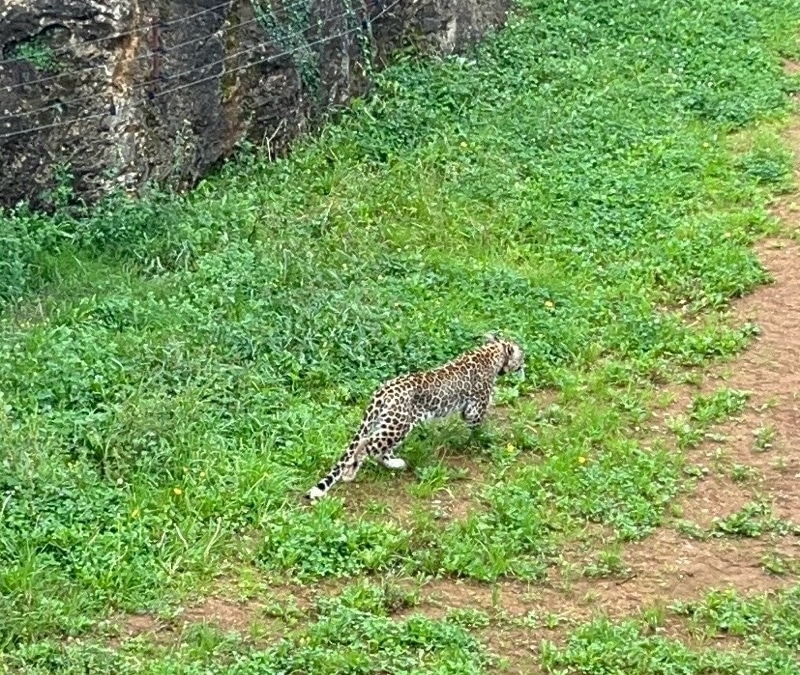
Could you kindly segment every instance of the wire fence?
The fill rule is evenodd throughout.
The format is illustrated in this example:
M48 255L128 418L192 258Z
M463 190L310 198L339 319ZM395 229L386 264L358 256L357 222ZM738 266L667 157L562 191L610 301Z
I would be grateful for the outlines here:
M204 9L189 15L165 22L160 22L161 27L167 27L189 21L202 15L215 12L220 9L230 6L234 0L226 0L226 1L212 7ZM83 41L84 46L121 38L123 37L146 33L151 30L151 26L147 26ZM25 57L15 57L10 59L0 60L0 66L25 60ZM65 54L70 52L70 47L64 47L53 51L54 56Z
M104 63L96 65L88 66L75 70L56 74L0 87L1 91L10 92L16 89L38 85L49 82L55 82L64 78L99 70L106 70L109 66ZM168 47L163 47L157 51L163 55L177 51L190 45L205 41L216 36L219 31L214 31ZM232 32L260 21L260 17L256 17L230 27L227 31ZM143 60L149 60L153 58L153 51L147 51L132 58L129 62L137 62ZM154 28L151 26L145 30L151 32ZM305 4L305 1L298 5Z
M268 43L261 43L233 53L227 56L180 72L173 75L152 77L140 83L132 85L127 92L138 91L156 85L163 84L180 79L197 71L201 70L231 61L242 55L264 48ZM49 110L65 107L65 102L59 101L49 105L8 115L0 116L0 121L8 119L16 119L33 115ZM177 50L185 44L214 37L215 33L203 35L203 36L192 41L188 41L163 50L166 53ZM96 99L97 95L93 93L71 98L67 103L72 104L85 100ZM284 40L303 36L308 29L299 31L282 36ZM328 19L332 21L348 16L350 12L344 12ZM150 59L154 57L154 52L149 52L136 57ZM257 20L255 19L238 24L233 28L238 28ZM277 58L287 55L286 51L273 56ZM300 47L289 52L290 54L304 47ZM25 84L32 84L38 81L35 80ZM341 35L332 36L333 40Z
M160 75L130 86L127 93L165 86L195 74L188 82L182 82L161 91L149 91L148 98L157 99L220 77L291 56L298 52L339 39L364 29L362 24L310 42L303 40L303 44L258 58L241 65L226 67L228 63L243 56L261 50L274 49L274 41L265 41L221 58L168 76ZM67 125L116 115L116 106L112 100L104 111L69 119L57 120L0 134L0 141L10 138ZM79 102L97 99L97 94L87 94L26 111L0 116L0 122L28 117L52 110L59 113ZM179 50L190 44L209 39L219 34L219 30L177 44L141 55L135 58L150 58ZM229 1L169 22L163 22L159 26L174 25L231 5ZM378 0L380 10L375 16L362 21L374 22L392 10L402 0L394 0L386 5ZM152 26L87 41L82 44L87 44L152 30ZM0 88L0 91L9 91L14 88L53 80L61 76L58 75ZM355 16L352 8L337 15L323 18L326 23ZM309 28L279 37L283 41L304 37ZM257 17L231 26L231 31L261 20ZM305 5L304 1L284 6L285 10ZM107 67L103 65L89 67L83 70L93 70ZM0 65L13 62L20 59L0 60ZM215 72L207 74L208 69L216 67ZM11 127L11 122L6 121L4 126Z

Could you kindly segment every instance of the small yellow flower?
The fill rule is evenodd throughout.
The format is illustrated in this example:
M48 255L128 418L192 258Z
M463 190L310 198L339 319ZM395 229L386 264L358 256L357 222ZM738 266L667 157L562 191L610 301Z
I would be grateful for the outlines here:
M204 471L200 471L199 475L202 479L203 478L206 476L206 472L203 470Z
M710 146L711 145L707 142L705 142L702 144L703 148L709 148Z
M515 447L513 444L509 443L506 447L506 452L510 454L514 452L515 452Z
M548 300L544 302L544 306L549 309L553 309L554 308L554 304L552 301Z
M586 457L582 456L579 456L578 459L579 464L585 464L587 460Z
M180 487L176 487L173 489L173 493L177 496L180 496L183 492L181 488Z
M131 513L131 517L134 518L138 518L140 513L140 511L138 508L134 508L132 512Z
M462 141L460 144L460 146L463 150L464 149L468 147L468 145L466 141Z

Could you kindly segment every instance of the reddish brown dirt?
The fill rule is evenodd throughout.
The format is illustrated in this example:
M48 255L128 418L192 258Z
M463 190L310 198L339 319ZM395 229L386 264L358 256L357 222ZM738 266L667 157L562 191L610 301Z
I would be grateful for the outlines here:
M787 73L793 75L800 74L800 63L787 60L783 60L783 67Z
M234 631L246 633L261 609L261 605L257 603L238 603L216 597L209 597L200 603L178 612L174 618L160 620L150 615L128 615L119 622L121 639L129 639L145 635L163 641L175 640L188 625L207 624L215 626L224 631Z
M121 637L127 639L133 638L143 634L155 634L164 627L156 618L148 614L142 614L140 615L129 615L125 617L122 623L120 634Z
M800 438L798 434L800 381L800 246L788 240L771 240L760 245L757 250L762 261L776 281L772 284L761 288L736 304L736 314L739 321L754 321L762 331L749 350L733 363L716 369L702 384L698 391L708 393L723 386L751 393L744 412L716 431L718 442L707 442L690 454L691 460L710 471L683 503L684 517L707 529L715 519L731 515L749 502L765 501L773 507L775 516L800 525L800 494L797 488L800 475Z
M440 618L452 610L470 608L517 618L533 613L538 616L555 615L563 622L572 623L584 621L598 615L619 619L633 615L653 605L668 605L675 601L695 600L712 588L721 589L733 587L754 593L774 590L785 586L788 580L763 572L760 561L765 552L773 551L791 556L790 545L758 540L743 542L722 539L695 541L684 537L671 529L663 529L644 541L624 548L625 574L617 577L594 579L566 574L555 569L545 582L526 584L514 581L503 581L492 586L470 581L436 580L423 587L422 603L405 613L423 612L430 617Z
M185 625L199 623L204 623L216 625L226 631L234 631L246 633L253 621L255 615L259 613L262 608L259 604L254 602L240 603L217 597L210 597L200 604L187 608L177 619L177 623Z
M735 364L725 385L752 393L747 412L725 430L729 438L726 449L732 462L750 466L758 471L755 492L763 492L771 498L779 516L800 522L800 435L797 430L800 419L800 249L796 243L777 240L765 243L758 248L760 258L775 279L775 284L760 289L740 302L737 309L742 319L755 319L762 332L751 349L747 350ZM775 430L772 447L761 453L756 446L758 430L763 428ZM800 220L795 216L794 222L800 225Z
M539 648L543 639L548 639L546 632L524 628L519 628L508 626L497 626L480 632L478 636L491 652L502 660L499 666L501 673L518 673L528 675L537 675L542 672L539 663Z

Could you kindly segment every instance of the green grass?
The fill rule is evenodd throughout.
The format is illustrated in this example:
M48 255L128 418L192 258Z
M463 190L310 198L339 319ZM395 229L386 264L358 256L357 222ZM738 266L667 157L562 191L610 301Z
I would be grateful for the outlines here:
M258 154L246 154L181 198L154 194L137 203L117 196L94 208L68 209L69 190L56 191L53 217L8 210L0 222L0 393L0 645L7 663L45 672L97 670L119 672L125 659L102 646L57 647L64 636L85 636L108 612L163 608L220 575L248 568L273 579L315 580L369 574L447 575L489 581L505 576L536 580L588 522L606 525L620 540L641 538L657 526L682 483L683 457L640 431L661 385L682 370L735 354L748 343L754 327L731 325L723 313L729 301L768 279L749 244L776 227L765 210L766 196L786 187L792 160L772 133L752 130L759 119L781 119L798 84L782 73L778 56L799 51L793 40L800 9L792 0L752 2L523 2L510 24L471 53L432 64L407 60L384 71L370 100L356 102L316 138L298 143L291 158L269 164ZM397 373L433 366L472 346L490 329L520 340L528 355L527 378L505 380L496 398L508 406L505 418L474 439L456 422L418 431L403 448L414 472L403 479L372 468L313 510L301 505L300 494L326 471L349 440L372 388ZM482 665L463 633L441 622L415 623L346 615L361 648L374 632L394 636L367 652L415 673L407 658L421 640L444 659L440 672L480 672ZM146 653L133 659L146 672L168 672L182 662L283 664L316 663L299 641L264 653L225 642L209 655ZM439 520L428 498L458 478L442 469L441 449L473 457L487 470L467 519ZM724 390L691 409L691 429L714 423L742 408L742 395ZM392 504L397 493L414 507L397 517L381 508L347 509L343 502L365 486ZM310 649L332 649L347 663L357 648L310 637ZM553 402L540 409L529 396L548 388ZM732 151L731 131L748 141L746 153ZM597 569L615 568L613 555Z
M699 395L693 399L688 414L668 420L668 426L675 433L678 447L682 449L694 447L700 443L706 436L710 427L714 424L725 420L739 412L743 409L748 397L748 393L723 388L708 396Z
M53 48L43 39L38 36L19 43L11 49L9 55L11 59L25 61L39 70L49 73L58 71L60 65Z
M183 633L178 645L155 645L140 641L130 641L120 650L111 649L98 641L76 641L64 646L50 642L21 648L8 659L11 672L72 674L91 672L104 672L124 674L189 672L276 675L284 673L316 673L320 674L390 672L468 674L484 673L490 661L485 650L466 628L474 624L470 615L458 615L437 621L416 614L404 620L393 620L388 614L395 607L393 598L380 588L362 584L347 589L338 597L322 604L311 621L276 644L256 647L236 633L225 633L212 626L198 625ZM258 627L256 619L253 628L259 642L273 642L275 625Z
M671 614L689 618L685 631L699 644L691 647L681 641L659 634L660 625L649 625L646 619L614 623L602 618L580 627L569 638L564 647L545 642L542 657L545 673L569 673L573 675L603 675L617 673L657 675L714 673L735 675L746 674L794 675L800 671L800 661L797 656L800 643L800 587L796 587L770 596L744 597L732 591L713 592L697 603L676 606ZM742 640L708 644L711 638L737 638Z

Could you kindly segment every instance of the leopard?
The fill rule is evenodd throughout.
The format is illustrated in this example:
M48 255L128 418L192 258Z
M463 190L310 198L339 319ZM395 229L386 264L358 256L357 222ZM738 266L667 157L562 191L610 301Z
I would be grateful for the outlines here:
M489 333L485 335L483 344L459 355L441 366L398 376L385 382L374 391L355 435L344 453L328 474L304 495L311 504L323 498L337 482L353 482L366 457L371 457L387 469L400 471L406 468L406 461L395 455L395 451L414 429L429 420L446 418L458 411L471 432L483 424L488 410L492 403L496 381L499 376L519 371L524 375L525 353L518 343Z

